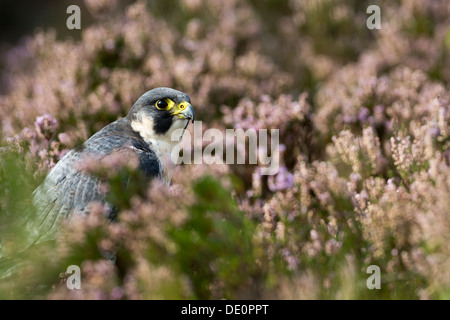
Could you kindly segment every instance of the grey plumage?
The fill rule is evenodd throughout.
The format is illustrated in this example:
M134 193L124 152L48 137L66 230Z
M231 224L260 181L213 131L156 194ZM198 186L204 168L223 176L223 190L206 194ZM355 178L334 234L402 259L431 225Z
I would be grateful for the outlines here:
M149 179L160 176L161 172L160 163L155 153L139 135L131 129L129 118L123 118L107 126L95 134L80 147L72 150L58 162L48 175L42 185L37 188L34 193L34 202L38 215L37 224L33 224L31 231L35 233L33 242L48 240L53 237L60 219L69 217L70 214L86 214L86 207L89 202L94 201L105 202L105 195L99 189L99 180L93 176L82 172L78 169L83 159L92 156L100 158L125 148L135 151L139 160L139 167Z

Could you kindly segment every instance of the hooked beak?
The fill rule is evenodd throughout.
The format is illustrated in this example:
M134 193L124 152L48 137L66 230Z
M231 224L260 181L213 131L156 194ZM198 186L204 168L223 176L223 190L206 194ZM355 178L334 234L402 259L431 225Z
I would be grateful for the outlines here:
M177 115L177 117L181 119L185 119L192 120L192 124L194 121L194 110L191 104L187 102L183 102L179 104L177 110L171 114L176 115Z

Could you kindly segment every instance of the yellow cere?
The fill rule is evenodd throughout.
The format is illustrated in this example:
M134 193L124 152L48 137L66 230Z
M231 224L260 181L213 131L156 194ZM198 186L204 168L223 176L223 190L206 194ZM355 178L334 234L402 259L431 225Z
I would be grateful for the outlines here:
M182 112L190 105L189 102L185 101L179 103L176 107L173 113L172 114L176 115ZM171 106L169 103L169 110L174 105L176 104L171 101L173 105Z

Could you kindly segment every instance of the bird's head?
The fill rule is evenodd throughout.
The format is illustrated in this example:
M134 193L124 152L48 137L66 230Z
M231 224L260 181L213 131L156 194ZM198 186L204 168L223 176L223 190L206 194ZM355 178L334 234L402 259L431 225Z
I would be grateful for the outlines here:
M133 130L137 132L146 140L156 140L154 139L164 140L171 139L172 133L177 129L184 129L188 126L189 120L194 121L194 111L190 101L190 97L185 93L169 88L162 87L153 89L143 94L136 102L131 109L128 115Z

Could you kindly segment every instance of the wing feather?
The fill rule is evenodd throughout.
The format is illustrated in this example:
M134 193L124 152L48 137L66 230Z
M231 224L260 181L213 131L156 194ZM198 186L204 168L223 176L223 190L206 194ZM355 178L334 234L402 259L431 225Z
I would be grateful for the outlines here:
M80 165L86 157L92 157L100 159L124 148L132 149L138 156L140 170L150 179L161 176L161 167L157 156L142 139L138 134L132 131L124 118L106 127L94 135L79 148L72 150L61 159L50 172L43 183L35 190L33 200L37 213L37 220L33 223L30 231L33 236L32 244L53 238L61 219L68 218L75 212L79 214L89 214L88 204L93 201L105 202L105 194L100 192L100 180L79 170ZM113 212L115 209L111 207L110 217L114 216Z

